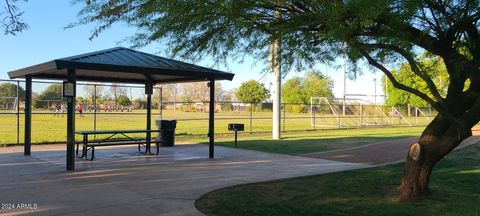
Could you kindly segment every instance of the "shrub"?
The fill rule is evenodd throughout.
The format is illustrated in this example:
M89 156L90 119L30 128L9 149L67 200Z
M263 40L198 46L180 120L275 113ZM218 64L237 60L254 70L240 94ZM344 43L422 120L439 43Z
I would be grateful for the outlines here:
M228 102L226 103L221 103L221 110L224 111L231 111L233 110L233 106L232 103Z
M301 113L305 112L306 108L305 110L305 105L301 104L289 104L285 105L285 108L287 112Z

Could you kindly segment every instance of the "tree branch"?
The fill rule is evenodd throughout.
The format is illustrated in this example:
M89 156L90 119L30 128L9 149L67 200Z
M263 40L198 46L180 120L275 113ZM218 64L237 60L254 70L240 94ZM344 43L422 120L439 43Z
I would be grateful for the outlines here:
M421 98L427 102L434 107L439 107L438 103L431 98L427 95L423 93L418 90L405 85L397 81L396 79L391 72L391 71L386 68L372 57L368 53L368 52L361 48L358 49L362 56L364 56L367 60L369 64L381 70L389 79L392 82L393 86L397 88L408 92L417 96Z
M370 54L363 49L357 46L358 50L361 54L361 55L365 57L370 64L379 69L387 76L392 83L394 87L408 92L413 94L421 98L430 104L434 108L442 115L459 128L459 131L468 131L467 127L466 127L446 109L445 109L432 99L425 94L416 89L414 89L398 82L390 71L372 57L371 58Z
M365 44L363 43L359 45L362 45L369 46L374 48L387 49L398 53L405 58L408 62L413 72L423 80L425 81L430 91L434 97L440 104L444 104L444 99L440 94L433 81L428 75L421 70L418 64L414 59L412 55L403 49L397 46L386 44Z
M5 35L10 34L14 35L18 32L22 32L24 30L28 29L28 25L25 23L20 19L23 12L18 12L18 8L8 0L5 0L6 6L5 8L6 12L4 12L0 13L0 15L7 14L2 20L2 24L4 29L4 33Z

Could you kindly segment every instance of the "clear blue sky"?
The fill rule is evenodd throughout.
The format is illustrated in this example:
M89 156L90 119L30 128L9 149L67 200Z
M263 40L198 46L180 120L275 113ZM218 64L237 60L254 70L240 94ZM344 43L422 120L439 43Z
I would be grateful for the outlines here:
M54 59L119 46L129 46L128 42L118 43L130 35L136 30L119 24L103 33L92 41L88 39L94 26L81 26L65 30L64 27L77 19L76 15L80 8L79 5L71 5L70 1L51 1L31 0L26 3L17 4L25 13L23 17L29 26L28 30L15 36L0 35L0 79L8 79L7 72ZM264 67L262 61L256 64L252 59L248 59L241 64L231 61L227 68L218 65L216 69L227 70L236 74L233 82L222 82L223 88L228 89L237 87L243 82L250 79L255 79L264 83L268 89L271 75L262 76L260 72ZM347 94L364 94L373 95L375 90L374 80L375 76L379 81L381 76L379 72L373 73L364 68L364 75L354 80L347 80ZM335 97L342 97L343 91L343 74L341 69L335 69L318 64L318 70L334 79L335 83L334 91ZM160 44L152 44L139 50L163 56L168 56ZM193 63L205 66L211 67L213 61L209 56L202 61ZM381 85L377 80L377 94L382 94ZM303 74L298 72L290 72L287 78ZM4 6L2 1L0 7Z

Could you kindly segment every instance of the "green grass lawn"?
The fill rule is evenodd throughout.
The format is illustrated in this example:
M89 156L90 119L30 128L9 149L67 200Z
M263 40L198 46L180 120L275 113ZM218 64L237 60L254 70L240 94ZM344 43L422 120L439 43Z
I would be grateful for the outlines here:
M266 135L261 135L239 134L238 148L274 153L294 155L299 155L308 153L326 151L349 148L373 143L383 141L393 140L419 136L424 127L398 127L394 128L363 128L355 129L333 130L319 131L297 132L290 132L283 134L284 138L281 140L272 140L270 134ZM233 136L217 136L216 141L216 145L234 147ZM205 138L203 141L200 138L194 141L206 142Z
M218 190L205 195L196 201L197 208L206 215L299 215L416 215L450 215L454 216L465 215L480 215L480 145L476 144L454 152L439 163L434 170L431 180L432 195L421 201L413 203L400 203L395 201L396 190L400 181L403 163L380 167L304 177L267 182L236 186Z
M52 112L38 110L34 110L34 114L32 117L32 142L37 143L44 143L66 141L66 117L54 116ZM236 113L232 112L216 112L215 129L216 133L227 133L227 127L228 123L244 123L246 131L261 132L266 132L271 131L272 118L272 112L252 112L253 119L250 123L250 112L245 111ZM141 129L146 127L146 116L145 111L136 111L132 113L121 112L115 113L107 113L101 112L97 115L96 130L135 129ZM184 134L189 135L205 135L208 131L208 113L204 112L186 112L179 110L163 110L163 119L178 119L176 133L180 135ZM12 144L16 143L17 135L17 116L14 114L0 114L0 144ZM311 119L309 114L303 113L287 113L282 128L288 131L295 130L309 130L314 128L311 124ZM401 121L397 118L382 118L373 116L360 118L360 116L348 115L347 118L341 120L342 127L354 127L360 123L367 124L381 123L382 122L390 124L406 124L406 121ZM316 115L315 121L316 129L322 128L335 129L338 125L337 118L332 115ZM93 114L88 112L83 116L76 115L76 130L94 130L94 119ZM24 116L20 114L19 123L19 136L21 142L23 140L24 120ZM425 118L418 118L417 124L426 124L429 120ZM153 120L159 118L158 110L153 110ZM408 121L413 124L416 118L412 117ZM152 127L155 127L155 121L152 122Z

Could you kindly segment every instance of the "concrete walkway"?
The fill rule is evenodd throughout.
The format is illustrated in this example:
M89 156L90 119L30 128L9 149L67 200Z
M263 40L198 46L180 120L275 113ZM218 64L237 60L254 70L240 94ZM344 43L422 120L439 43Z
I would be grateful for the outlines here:
M401 162L405 161L408 152L411 145L417 142L419 138L417 137L381 142L371 144L347 149L324 152L319 152L300 155L306 157L348 162L360 164L377 165ZM463 141L456 149L460 149L467 146L478 143L480 142L480 131L476 130L473 134L474 135Z
M107 148L99 148L96 152L96 161L77 160L77 170L73 172L65 172L65 151L62 145L55 146L34 146L32 156L28 157L23 156L19 148L8 149L0 153L0 203L2 203L1 215L201 215L194 206L194 201L206 192L233 185L331 172L368 167L368 165L363 165L311 158L272 154L246 150L216 147L216 159L207 159L208 150L206 145L186 145L167 148L162 148L160 156L146 156L136 153L134 146ZM11 203L17 209L5 210L12 207Z

